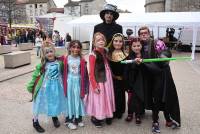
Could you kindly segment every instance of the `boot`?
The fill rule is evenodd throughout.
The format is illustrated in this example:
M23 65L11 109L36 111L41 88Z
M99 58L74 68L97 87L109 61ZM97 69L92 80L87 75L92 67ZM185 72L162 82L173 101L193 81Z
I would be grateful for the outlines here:
M58 117L52 117L53 123L56 128L60 127L60 123L58 119Z
M42 133L46 131L40 126L40 125L38 121L38 119L35 123L33 119L33 126L37 132Z

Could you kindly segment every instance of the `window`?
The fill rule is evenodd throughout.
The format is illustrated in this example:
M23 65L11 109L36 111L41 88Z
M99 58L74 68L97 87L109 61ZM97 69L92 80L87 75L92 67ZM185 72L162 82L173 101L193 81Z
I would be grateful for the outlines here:
M37 4L35 4L35 8L37 8Z
M38 14L43 15L43 10L41 8L39 12L41 12Z
M32 5L29 5L30 8L32 8Z
M42 6L44 5L40 4L40 8L44 7Z
M30 10L30 16L33 16L33 12L34 11Z

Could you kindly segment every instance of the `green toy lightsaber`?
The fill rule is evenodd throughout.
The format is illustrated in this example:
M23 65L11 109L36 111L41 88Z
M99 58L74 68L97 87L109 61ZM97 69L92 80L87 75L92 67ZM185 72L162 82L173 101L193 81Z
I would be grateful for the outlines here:
M158 58L146 59L142 59L142 63L153 62L158 62L167 61L182 60L190 60L193 58L189 57L175 57L171 58ZM125 60L120 62L123 64L126 64L133 63L136 61L134 60Z

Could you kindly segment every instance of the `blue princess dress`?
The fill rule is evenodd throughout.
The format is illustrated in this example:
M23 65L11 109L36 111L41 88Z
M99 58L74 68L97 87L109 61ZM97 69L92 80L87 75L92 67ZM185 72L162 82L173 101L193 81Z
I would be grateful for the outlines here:
M67 107L66 116L70 118L68 119L72 119L73 117L78 118L85 115L85 113L83 101L80 96L81 85L80 66L80 57L73 57L70 55L68 56L68 60L67 83L67 98L66 102Z
M52 117L58 116L66 110L65 103L65 99L66 99L64 95L63 85L61 72L60 65L58 61L53 61L55 62L47 62L45 67L45 71L44 78L42 85L35 100L34 99L33 109L33 113L34 115L45 114Z

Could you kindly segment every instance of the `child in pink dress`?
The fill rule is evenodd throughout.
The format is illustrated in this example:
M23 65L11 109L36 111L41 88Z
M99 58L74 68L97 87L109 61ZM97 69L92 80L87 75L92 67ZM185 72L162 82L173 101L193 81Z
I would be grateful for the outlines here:
M106 40L104 35L98 32L94 35L93 42L93 49L94 47L92 54L89 55L89 78L90 82L89 91L89 95L87 96L86 105L86 109L87 113L91 116L91 122L97 127L102 127L102 122L105 118L107 124L111 124L112 122L113 112L115 112L115 106L114 93L112 77L110 67L109 67L106 55L106 51L105 51L104 47L106 44Z

